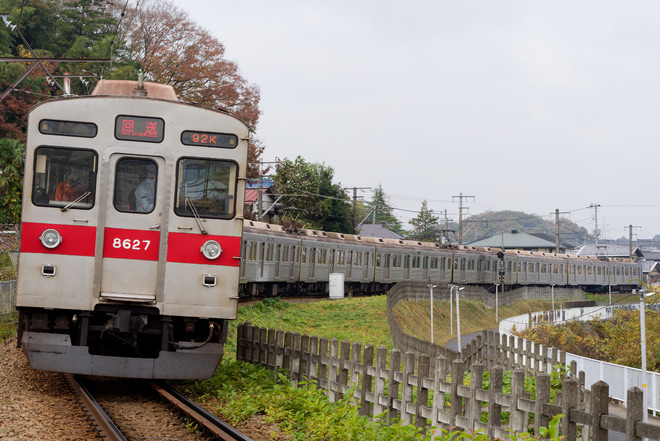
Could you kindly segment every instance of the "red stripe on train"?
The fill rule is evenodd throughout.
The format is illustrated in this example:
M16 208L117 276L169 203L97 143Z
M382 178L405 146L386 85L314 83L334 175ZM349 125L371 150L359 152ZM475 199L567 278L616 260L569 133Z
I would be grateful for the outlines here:
M21 242L20 251L26 253L38 253L58 255L89 256L95 256L96 227L90 226L64 225L24 222L21 227ZM43 246L39 238L43 232L48 229L54 229L59 232L62 238L62 243L57 247L53 249L49 249Z
M176 263L207 264L238 267L240 262L240 249L241 241L240 237L228 236L218 236L182 233L169 233L168 238L168 244L167 261ZM203 244L209 240L216 240L221 246L223 251L219 258L215 260L210 260L204 257L200 250Z

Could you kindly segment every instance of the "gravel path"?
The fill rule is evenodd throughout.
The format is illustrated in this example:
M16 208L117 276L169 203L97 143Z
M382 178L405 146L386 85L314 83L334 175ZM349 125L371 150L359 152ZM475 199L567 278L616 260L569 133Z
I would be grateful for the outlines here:
M16 347L16 337L0 342L0 440L23 440L76 441L101 440L61 374L32 369L22 351ZM264 424L260 417L254 417L245 425L237 428L255 441L271 440L271 433L276 432L276 428Z
M0 347L0 440L97 440L101 439L93 428L61 374L35 370L31 368L21 350L16 348L16 337L3 343Z

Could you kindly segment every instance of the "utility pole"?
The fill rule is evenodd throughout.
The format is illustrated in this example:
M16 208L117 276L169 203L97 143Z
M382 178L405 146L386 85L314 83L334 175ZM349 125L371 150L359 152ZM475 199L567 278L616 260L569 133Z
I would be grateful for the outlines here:
M462 227L463 229L462 223L463 203L463 199L467 199L472 198L473 201L475 198L475 196L465 196L461 193L460 192L459 196L453 196L452 199L459 198L459 223L458 244L461 245L462 243ZM464 207L467 208L469 207Z
M632 260L633 256L633 228L640 228L642 227L638 226L629 225L628 227L624 227L624 228L628 228L629 232L629 256Z
M358 234L357 208L357 190L371 190L371 187L352 187L353 191L353 228L354 234Z
M258 186L257 201L257 220L261 221L261 219L264 213L263 204L263 164L279 164L279 161L271 162L265 162L253 162L248 165L258 165L258 178L257 182Z
M598 228L598 216L597 214L598 208L601 205L593 203L588 207L590 208L594 208L595 212L595 227L594 231L595 239L596 250L598 250L598 238L600 234L600 232ZM598 253L598 251L595 252Z
M559 209L555 209L555 224L556 226L555 231L556 251L555 249L556 254L559 254L560 250L560 231L559 214L564 214L568 212L559 212Z

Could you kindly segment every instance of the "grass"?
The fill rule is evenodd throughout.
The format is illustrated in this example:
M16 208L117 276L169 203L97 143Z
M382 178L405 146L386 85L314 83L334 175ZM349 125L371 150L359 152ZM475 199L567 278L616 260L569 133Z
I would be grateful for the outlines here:
M378 418L373 421L357 415L357 409L352 406L350 398L335 404L329 402L322 392L313 388L292 388L283 376L235 360L236 324L248 321L257 326L311 335L392 348L386 313L387 304L385 295L369 297L350 297L340 300L323 300L306 303L290 303L276 298L239 308L238 319L230 324L230 332L224 361L211 380L179 383L185 392L194 395L223 417L234 423L245 422L254 415L260 415L267 424L277 424L280 432L274 439L365 440L430 440L433 435L415 430L414 425L389 424ZM395 309L397 320L405 331L421 338L430 338L430 302L400 302ZM495 311L485 308L482 303L462 301L461 306L461 328L464 333L496 328ZM436 302L434 311L435 337L438 343L445 342L455 337L449 330L449 302ZM550 307L551 302L527 301L499 308L499 317L503 318L542 310ZM486 436L474 437L470 434L463 434L465 438L486 440ZM438 439L452 438L443 433Z
M256 326L286 331L331 339L336 338L340 341L360 342L362 345L371 344L377 347L381 345L391 350L392 346L386 315L386 295L366 297L348 297L341 300L324 300L302 303L283 302L279 298L267 299L259 303L239 308L237 320L230 323L226 356L235 358L236 344L236 328L238 323L249 322Z
M0 315L0 340L4 343L5 340L10 338L16 335L17 329L18 315L17 311L12 313L3 315Z
M293 303L282 301L278 298L266 299L262 302L239 308L237 320L231 323L225 357L235 358L237 324L248 321L253 325L321 337L336 338L340 341L359 342L363 345L370 344L376 347L383 346L389 350L393 349L386 313L387 303L386 295L364 297L349 297L339 300L326 299L314 302L302 303ZM430 341L430 301L420 302L401 302L393 309L396 319L403 331L410 335ZM495 318L495 311L487 308L480 302L471 302L463 300L460 305L462 335L498 327ZM434 343L444 345L456 336L456 319L454 310L453 334L451 330L449 302L436 300L434 310ZM551 308L550 301L526 301L499 308L499 319Z
M430 323L430 301L419 301L417 302L399 302L394 309L394 314L399 325L405 333L427 341L431 341ZM495 311L486 307L480 302L460 300L461 335L465 335L483 330L498 329ZM449 301L435 301L434 306L434 343L444 345L451 340L457 338L457 328L456 307L455 303L450 307ZM551 301L521 301L508 306L499 306L497 318L502 319L532 312L537 312L551 308ZM449 315L453 308L453 319Z

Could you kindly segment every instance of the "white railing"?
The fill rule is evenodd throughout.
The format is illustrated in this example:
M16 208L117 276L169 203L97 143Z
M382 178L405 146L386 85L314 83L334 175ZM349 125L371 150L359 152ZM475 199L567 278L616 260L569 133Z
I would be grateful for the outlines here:
M576 361L577 370L585 373L585 386L589 387L599 381L605 381L609 386L609 393L611 397L626 403L627 390L635 386L645 391L642 382L642 370L592 359L566 352L566 364ZM543 317L549 321L537 321L543 324L563 324L571 320L580 320L585 321L593 319L599 319L603 320L611 318L616 308L639 309L639 304L626 304L619 307L608 306L604 307L587 307L555 310L554 314L534 313L532 317ZM647 406L655 412L660 412L660 373L652 372L647 372L646 381L648 394ZM499 325L500 334L510 336L514 335L512 331L518 331L526 329L530 323L530 315L526 314L502 320ZM530 345L531 351L535 349L535 343L524 339L524 345ZM545 348L549 356L551 348Z

